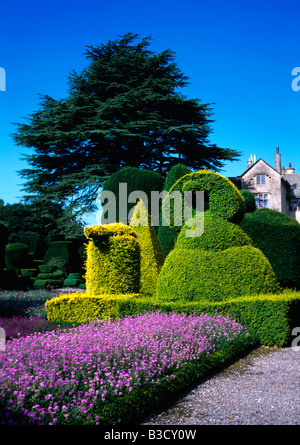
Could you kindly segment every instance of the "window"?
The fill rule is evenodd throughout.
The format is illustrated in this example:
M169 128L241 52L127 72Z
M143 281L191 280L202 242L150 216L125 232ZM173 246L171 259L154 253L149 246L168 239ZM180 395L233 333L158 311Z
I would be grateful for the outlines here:
M289 210L292 211L300 211L300 198L291 198L290 201Z
M268 194L258 194L260 195L255 195L256 207L257 208L267 208L268 206Z
M256 184L264 184L266 183L266 179L265 175L257 175L256 178Z

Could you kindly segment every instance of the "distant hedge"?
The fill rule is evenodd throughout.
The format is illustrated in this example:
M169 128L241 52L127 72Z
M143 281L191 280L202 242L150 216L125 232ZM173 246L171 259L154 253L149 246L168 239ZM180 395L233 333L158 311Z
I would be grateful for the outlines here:
M248 213L253 213L255 210L256 212L256 205L255 198L253 194L250 190L244 189L242 190L240 190L240 192L243 197L245 201L245 212Z
M163 225L163 215L160 211L160 223L158 231L158 236L166 256L174 247L175 243L178 233L175 229L167 225ZM164 185L163 190L168 192L174 184L176 182L181 178L187 174L191 173L191 169L184 165L179 163L171 168L168 173Z
M7 242L7 224L1 221L0 222L0 272L5 266L5 249Z
M269 260L272 266L278 280L283 287L287 287L300 289L300 224L294 219L280 212L271 209L263 208L251 213L246 214L240 226L249 236L253 240L253 245L261 250Z
M103 186L103 191L108 191L113 192L116 198L116 220L114 221L110 220L106 221L102 219L102 223L109 223L122 222L127 225L130 221L125 221L120 217L119 212L120 197L119 194L119 184L124 182L127 186L127 195L121 198L128 201L128 198L131 192L137 191L141 191L145 193L148 199L148 212L151 213L151 192L154 191L160 192L163 190L164 180L162 176L158 173L150 170L131 167L126 167L111 175L106 181ZM135 206L137 200L132 203L127 203L127 215L131 209ZM110 208L105 201L102 205L106 205L106 210ZM109 215L104 214L103 217L107 218ZM157 210L157 214L159 217L159 210ZM142 195L138 198L142 199Z
M20 269L29 267L29 256L28 258L29 247L27 244L21 243L13 243L6 246L5 255L5 260L7 269L12 270L16 269Z

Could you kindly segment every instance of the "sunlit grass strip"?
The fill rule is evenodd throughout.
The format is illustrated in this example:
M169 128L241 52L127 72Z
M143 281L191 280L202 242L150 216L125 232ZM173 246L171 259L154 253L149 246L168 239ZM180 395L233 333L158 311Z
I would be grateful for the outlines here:
M167 314L156 312L121 319L117 322L103 321L68 329L63 332L53 331L8 341L6 351L0 355L0 423L24 424L59 424L106 423L107 419L112 423L122 422L132 409L136 410L138 394L149 394L141 403L150 397L148 404L159 400L159 387L177 388L183 386L178 377L182 369L188 365L202 363L213 354L226 350L238 341L245 347L248 335L245 327L226 316L203 314L199 315ZM114 406L127 406L127 412L116 412Z

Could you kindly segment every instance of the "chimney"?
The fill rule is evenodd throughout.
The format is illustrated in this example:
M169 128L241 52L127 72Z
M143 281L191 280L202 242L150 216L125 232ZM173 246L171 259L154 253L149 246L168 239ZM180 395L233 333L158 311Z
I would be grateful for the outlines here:
M247 168L249 169L252 165L252 154L250 158L248 158L247 163Z
M275 162L275 168L280 174L281 172L281 154L279 152L279 146L276 147Z
M287 167L285 173L288 174L294 174L295 170L292 166L290 162L289 164L289 165L288 169Z

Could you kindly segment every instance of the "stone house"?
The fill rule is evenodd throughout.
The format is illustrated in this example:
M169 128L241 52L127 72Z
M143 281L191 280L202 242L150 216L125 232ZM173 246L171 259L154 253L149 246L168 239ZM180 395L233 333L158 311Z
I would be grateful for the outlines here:
M240 189L248 189L254 194L257 208L267 207L281 212L296 219L300 224L300 174L296 174L291 162L287 168L281 166L281 155L277 146L275 156L275 168L268 164L261 158L256 161L252 156L248 159L247 169L242 175L232 178L228 178Z

